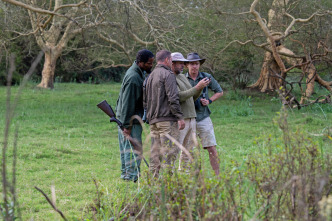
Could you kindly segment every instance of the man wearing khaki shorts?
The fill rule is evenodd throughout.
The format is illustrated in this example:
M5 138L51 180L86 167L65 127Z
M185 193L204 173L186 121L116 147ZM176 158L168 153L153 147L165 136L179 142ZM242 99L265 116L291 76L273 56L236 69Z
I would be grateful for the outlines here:
M201 140L204 149L208 150L209 154L210 163L216 175L219 175L219 161L218 154L216 148L216 141L212 122L210 118L211 111L208 106L213 102L221 97L223 93L222 89L216 80L210 74L203 72L199 72L199 68L205 61L205 59L201 59L197 53L188 53L187 58L188 62L185 62L186 66L188 69L188 73L185 74L190 83L193 87L197 85L202 79L207 78L211 80L207 87L204 88L199 98L195 102L195 108L197 116L195 121L197 121L196 126L197 133ZM208 95L208 88L214 92L214 95L210 97Z
M177 86L179 91L179 96L181 108L183 115L185 123L185 128L179 132L179 136L178 140L181 145L190 153L195 145L194 142L194 137L196 137L196 114L194 102L200 95L202 91L211 81L207 78L202 79L195 87L192 87L185 75L182 73L184 66L184 62L187 61L180 52L175 52L171 54L172 58L172 70L176 77ZM181 171L181 167L185 169L189 169L189 164L190 160L188 155L181 151L179 169Z

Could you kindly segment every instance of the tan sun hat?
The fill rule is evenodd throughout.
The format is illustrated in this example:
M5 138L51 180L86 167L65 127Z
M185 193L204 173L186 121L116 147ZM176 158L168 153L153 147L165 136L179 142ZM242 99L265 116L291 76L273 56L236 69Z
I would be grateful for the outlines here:
M172 62L175 61L180 61L187 62L188 60L184 58L184 57L181 53L177 52L173 52L175 53L171 53L172 61Z

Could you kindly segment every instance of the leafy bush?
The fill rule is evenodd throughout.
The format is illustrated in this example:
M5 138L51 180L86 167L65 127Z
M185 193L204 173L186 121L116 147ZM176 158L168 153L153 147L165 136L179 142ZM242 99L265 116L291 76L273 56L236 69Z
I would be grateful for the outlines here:
M251 50L250 51L248 47L243 47L239 49L229 50L229 52L231 56L226 57L224 63L224 67L226 75L227 80L231 83L233 89L245 89L249 84L254 71L254 64L255 60L254 55Z
M319 213L319 202L323 196L329 194L329 186L331 183L331 162L329 158L324 159L317 145L311 139L306 137L301 131L291 132L289 130L287 120L287 113L284 111L280 113L280 117L277 121L279 128L283 131L282 137L275 139L271 137L266 141L256 143L261 147L261 153L257 153L255 156L251 156L248 161L248 177L255 185L257 202L260 208L257 212L257 216L265 219L302 220L325 220Z
M275 121L278 125L282 132L279 137L274 138L270 135L259 139L254 143L259 148L259 152L248 156L247 160L241 165L234 161L231 168L222 171L219 177L212 178L207 176L201 163L201 151L195 148L195 160L191 170L186 173L175 171L173 175L165 170L158 179L152 178L149 173L145 174L139 184L140 188L135 196L125 204L118 204L122 206L116 210L121 212L109 212L116 204L110 203L111 199L107 199L108 204L104 202L102 208L96 208L94 213L86 213L90 217L104 217L103 220L129 220L133 219L144 220L244 220L250 219L269 220L324 220L329 219L320 210L322 202L322 198L328 195L332 180L331 171L331 160L323 155L316 144L301 131L291 132L288 127L286 110L282 110L279 118ZM101 216L100 211L109 211Z
M15 72L16 73L13 73L11 84L13 85L17 85L21 82L22 78L22 76ZM0 85L4 85L3 86L7 85L7 73L4 71L0 71Z

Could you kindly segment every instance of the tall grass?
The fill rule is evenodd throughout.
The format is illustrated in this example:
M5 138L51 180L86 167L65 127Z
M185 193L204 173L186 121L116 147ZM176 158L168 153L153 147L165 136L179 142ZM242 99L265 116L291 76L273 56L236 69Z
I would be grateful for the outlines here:
M121 219L156 220L277 220L328 220L332 218L325 215L323 206L319 205L323 197L327 197L330 193L332 178L331 174L332 162L329 156L321 153L316 143L299 131L294 132L289 130L287 119L287 112L284 108L275 122L281 131L279 137L269 136L262 137L256 143L257 148L261 150L260 153L253 153L248 155L244 162L233 160L233 166L222 171L219 177L210 177L206 172L207 168L202 163L203 156L200 150L196 150L195 160L189 173L175 172L172 176L166 171L157 179L147 174L143 177L142 187L137 193L134 199L128 200L126 205L122 205L120 213L114 212L109 205L112 196L105 196L108 202L97 208L94 213L86 213L95 220L108 220L112 215L115 220ZM105 219L105 211L108 211L107 215Z
M212 115L221 162L222 179L215 179L213 171L210 166L207 151L200 151L200 170L195 172L191 180L184 174L179 174L157 181L151 180L146 173L148 169L142 164L142 178L139 184L124 182L120 179L120 164L116 125L110 124L107 117L95 105L105 99L114 107L121 84L108 84L96 85L55 83L55 90L37 90L34 84L30 84L24 89L12 123L13 126L19 125L17 145L17 196L23 220L57 220L61 219L34 186L43 189L47 194L51 194L51 186L55 186L56 206L70 219L80 219L87 218L105 220L115 217L127 216L129 211L140 217L152 216L157 217L157 212L163 212L165 218L172 218L174 211L180 211L182 215L189 214L193 217L215 217L221 215L217 208L226 208L230 215L236 212L239 217L253 217L262 206L262 202L252 202L248 210L243 210L248 204L238 203L240 198L257 195L258 187L249 182L247 174L243 174L244 168L248 168L248 160L266 150L267 143L261 141L261 137L280 137L282 133L275 125L273 119L281 107L280 102L270 97L242 94L235 95L227 94L211 105ZM294 132L298 127L316 145L321 159L331 154L331 126L332 110L331 105L327 104L289 112L288 120L289 130ZM5 87L0 87L0 107L5 107ZM171 190L174 196L192 196L177 202L168 194ZM144 157L149 159L149 142L144 147ZM196 205L206 203L208 210L200 211ZM5 120L2 116L0 120L0 130L4 130ZM150 201L155 201L160 196L160 205L152 205ZM149 187L151 196L142 197ZM18 87L12 87L13 96L17 93ZM13 152L8 149L8 160L13 156ZM227 201L233 193L235 202ZM0 108L0 113L3 117L6 109ZM210 204L204 197L214 198ZM14 139L10 138L8 143L13 146ZM234 185L243 179L243 185ZM243 192L236 196L234 191ZM151 207L153 211L144 210ZM263 217L259 213L256 217ZM8 165L13 165L9 160Z

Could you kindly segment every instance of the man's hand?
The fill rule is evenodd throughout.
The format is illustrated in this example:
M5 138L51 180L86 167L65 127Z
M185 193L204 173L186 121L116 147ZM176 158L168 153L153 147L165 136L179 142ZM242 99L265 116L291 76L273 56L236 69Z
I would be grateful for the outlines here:
M178 128L179 130L183 130L185 127L185 122L182 118L182 120L178 120Z
M200 81L198 83L195 87L197 90L201 90L209 84L211 80L209 78L205 78Z
M127 128L129 129L124 128L123 133L123 134L125 137L129 137L131 133L131 128Z
M208 99L202 98L201 97L201 101L200 99L202 105L205 106L209 105L209 103L210 103Z

